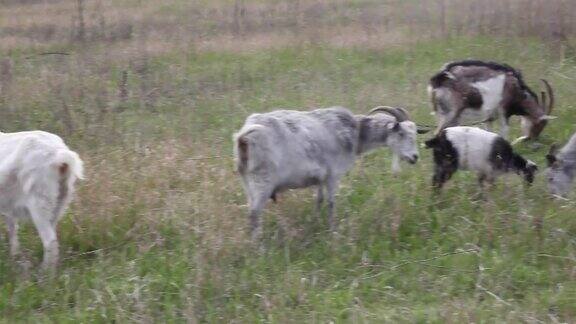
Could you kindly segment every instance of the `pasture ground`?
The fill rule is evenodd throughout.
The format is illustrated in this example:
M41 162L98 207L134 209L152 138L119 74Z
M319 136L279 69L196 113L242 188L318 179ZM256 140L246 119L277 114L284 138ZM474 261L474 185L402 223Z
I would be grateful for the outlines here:
M447 61L471 57L505 62L521 68L529 85L540 90L539 77L551 81L557 96L556 117L544 132L541 149L521 144L518 149L543 169L548 144L566 141L575 130L576 64L570 50L559 58L548 41L533 37L465 34L446 37L423 36L410 29L358 24L357 12L369 14L375 1L312 1L331 15L317 23L306 19L308 1L300 4L305 9L279 6L269 27L250 15L266 4L257 0L198 2L199 9L183 1L167 1L163 5L130 1L99 1L85 5L84 27L79 27L78 8L62 0L7 6L10 15L3 23L0 83L0 125L3 131L42 129L60 134L86 162L87 180L78 184L78 195L59 227L63 260L57 277L50 281L35 272L43 250L32 225L22 225L23 259L33 263L32 269L24 270L9 261L6 237L0 243L0 322L232 322L236 323L271 322L574 322L576 317L576 222L574 201L552 201L545 195L546 185L542 172L529 189L514 175L500 179L486 202L479 198L474 176L459 172L439 198L433 198L430 186L432 163L430 152L421 147L421 161L415 166L404 165L401 175L390 175L390 153L385 149L368 154L343 181L337 199L338 236L327 232L326 218L314 215L313 189L283 193L278 204L270 204L264 215L264 252L255 251L248 240L245 196L233 171L231 137L250 113L282 108L309 109L341 104L359 114L381 104L406 106L416 122L434 124L426 88L428 77ZM280 20L292 11L302 10L301 20ZM194 26L199 34L186 40L184 33ZM514 119L512 137L519 136L518 119ZM64 52L69 55L37 53Z

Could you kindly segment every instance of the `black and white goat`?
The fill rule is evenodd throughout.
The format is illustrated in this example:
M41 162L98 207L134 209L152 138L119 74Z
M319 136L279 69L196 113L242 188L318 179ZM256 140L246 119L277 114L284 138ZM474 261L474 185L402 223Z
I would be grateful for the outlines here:
M550 151L546 157L548 165L547 172L546 170L549 191L553 195L562 197L567 195L571 188L576 174L576 133L570 139L567 144L563 146L559 151L554 144L551 148Z
M481 186L486 182L492 183L496 177L502 174L513 171L524 176L525 181L530 185L533 181L537 168L536 164L515 153L509 143L499 135L476 127L457 126L444 129L435 137L425 142L427 148L432 148L435 167L433 178L433 186L437 189L441 189L444 184L458 169L474 171L478 174L478 179Z
M405 110L399 108L383 107L374 108L368 115L354 115L347 109L340 107L333 107L306 112L302 111L281 110L262 114L254 114L248 117L242 129L234 135L234 155L237 169L242 178L250 210L250 228L254 239L260 236L260 215L267 201L271 198L275 200L277 193L290 189L317 186L317 208L320 208L324 198L323 188L326 188L328 204L328 219L331 229L335 228L333 219L334 211L334 198L340 178L353 167L355 160L360 154L379 147L387 146L402 159L413 164L418 160L418 151L416 141L417 126L411 121Z
M509 118L515 115L521 116L523 136L514 141L514 143L527 139L536 139L540 134L549 120L555 118L550 116L554 103L554 94L551 86L546 80L542 79L547 91L542 93L540 99L525 83L519 71L505 64L472 60L465 60L446 64L439 72L430 79L429 90L438 125L437 133L444 128L460 125L463 119L469 120L474 119L490 123L490 128L493 121L500 120L500 135L506 139L508 138Z
M24 219L31 219L37 230L44 247L43 269L54 269L58 261L59 249L56 228L58 222L71 200L74 190L75 180L83 178L83 164L78 155L67 147L60 137L50 133L39 131L12 133L0 133L0 212L5 216L9 237L10 253L13 257L19 253L18 227L18 221Z

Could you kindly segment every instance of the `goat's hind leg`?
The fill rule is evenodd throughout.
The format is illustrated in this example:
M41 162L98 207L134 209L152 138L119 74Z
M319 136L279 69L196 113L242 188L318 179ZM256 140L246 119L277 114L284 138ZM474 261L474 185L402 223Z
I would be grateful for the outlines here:
M452 174L453 173L446 170L442 170L440 171L436 171L433 176L432 180L432 184L434 191L434 193L439 193L446 182L451 178Z
M5 216L7 227L9 243L9 247L10 251L9 252L11 257L16 257L20 252L20 245L18 235L18 229L19 227L17 218L13 215Z
M439 206L441 202L438 198L444 185L452 176L456 170L451 168L436 167L435 173L432 178L432 188L433 186L432 197L433 201L430 206L433 209Z
M508 140L509 132L509 121L508 117L504 116L500 116L500 133L499 131L500 136L506 140Z
M478 176L477 181L478 181L479 189L478 196L481 201L485 201L486 199L486 184L489 180L488 176L486 174L482 173L481 172Z
M323 183L319 184L317 188L316 201L315 209L317 214L320 215L322 207L322 205L324 201L324 196Z
M44 251L44 255L41 269L51 271L55 270L58 263L59 255L59 245L56 230L56 224L52 221L52 217L56 217L53 213L54 208L50 206L50 204L42 200L34 199L28 207L32 220L37 230L43 245Z
M261 225L261 214L267 202L270 198L273 190L264 190L252 194L249 200L249 205L250 210L249 217L249 222L251 237L253 241L258 241L261 237L262 232Z
M336 231L337 227L334 219L335 209L335 196L338 186L338 180L332 179L334 180L328 180L326 183L327 196L328 206L328 221L330 229L332 232Z

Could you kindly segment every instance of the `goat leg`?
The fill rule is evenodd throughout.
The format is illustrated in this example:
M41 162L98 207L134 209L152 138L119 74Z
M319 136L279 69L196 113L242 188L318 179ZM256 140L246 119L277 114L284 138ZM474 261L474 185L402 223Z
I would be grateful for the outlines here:
M324 197L323 184L319 184L321 185L318 185L316 199L316 212L319 216L320 215L322 207L322 205L324 201Z
M19 228L17 219L11 216L6 216L6 221L8 233L10 251L10 256L12 257L16 257L20 252L20 245L18 235L18 228Z
M328 220L329 226L331 231L334 232L336 231L337 227L334 220L335 208L335 193L337 189L338 184L338 180L328 180L326 184L327 193L328 207Z
M30 213L33 221L41 239L44 249L44 255L42 265L42 270L53 272L56 268L59 256L59 245L55 229L50 222L49 217L51 210L50 208L44 207L37 201L29 206Z

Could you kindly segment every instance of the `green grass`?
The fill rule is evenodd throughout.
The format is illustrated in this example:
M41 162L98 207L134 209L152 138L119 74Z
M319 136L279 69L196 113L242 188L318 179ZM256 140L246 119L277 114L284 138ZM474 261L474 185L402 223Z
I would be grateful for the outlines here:
M544 177L540 174L533 188L524 188L519 177L500 179L487 204L478 198L474 176L464 173L457 174L439 198L433 198L429 185L432 165L430 153L422 148L422 163L406 167L400 176L391 176L388 150L371 153L343 181L337 200L339 235L329 235L325 219L314 215L312 189L283 194L278 205L269 205L265 214L264 253L253 250L247 238L245 200L237 177L232 173L231 136L249 114L281 108L308 109L340 104L360 113L381 104L406 106L418 122L433 123L425 90L428 77L446 61L471 57L505 62L521 67L529 84L538 89L537 79L545 76L554 86L559 100L554 114L560 117L546 128L542 142L565 141L574 130L574 82L576 67L573 62L553 63L545 46L536 40L519 39L458 38L382 50L346 49L312 45L247 53L213 52L179 52L147 58L146 80L123 63L102 61L81 67L51 61L15 59L15 87L37 86L38 69L65 69L70 77L61 81L78 130L66 140L86 159L89 179L79 185L78 198L58 228L64 258L57 278L46 281L22 274L8 259L6 243L0 243L0 322L182 322L193 319L202 322L462 322L573 321L576 316L576 225L574 202L551 202L545 195ZM56 114L62 105L52 90L41 90L37 95L8 98L8 104L26 115L13 114L11 120L0 120L2 128L12 131L35 127L61 133L66 129ZM128 68L131 95L120 111L113 111L118 75ZM34 229L27 224L21 234L28 258L36 264L42 253ZM142 81L157 89L151 110L142 105L138 93ZM545 151L523 146L518 149L543 167ZM102 100L111 108L100 118L96 109ZM542 218L542 229L535 228L536 220ZM84 96L74 92L84 88ZM189 158L210 157L202 161Z

